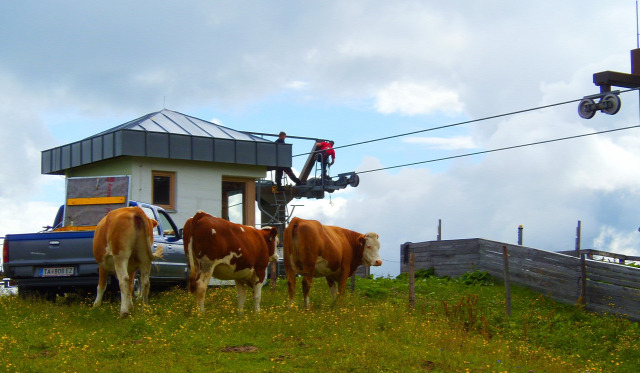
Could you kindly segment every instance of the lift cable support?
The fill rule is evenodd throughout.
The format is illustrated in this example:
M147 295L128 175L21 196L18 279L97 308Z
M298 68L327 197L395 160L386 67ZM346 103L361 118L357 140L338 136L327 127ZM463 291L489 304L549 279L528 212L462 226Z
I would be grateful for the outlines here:
M599 72L593 74L593 80L594 84L600 87L600 93L583 97L578 106L578 112L579 116L585 119L590 119L595 115L596 111L600 111L606 114L613 115L617 113L621 106L621 101L619 97L620 91L611 91L611 86L636 89L640 87L640 48L631 51L631 74L609 71Z
M256 185L256 200L259 201L258 207L262 214L262 226L272 226L284 229L290 218L290 212L288 206L289 199L285 190L278 191L276 185L271 181L264 179L260 179ZM267 194L263 194L263 192L267 192ZM295 208L295 205L291 207Z
M291 138L313 140L313 147L299 176L301 185L294 185L285 182L279 189L274 181L265 179L259 180L256 184L256 199L258 207L262 214L263 225L277 226L281 233L289 222L296 205L289 205L292 200L302 198L323 199L326 193L331 193L349 186L356 188L359 184L359 176L354 172L341 173L336 176L328 178L322 178L321 163L319 157L320 153L315 149L318 139L293 136L286 136ZM257 135L278 136L269 134L259 134ZM314 170L314 176L309 178Z

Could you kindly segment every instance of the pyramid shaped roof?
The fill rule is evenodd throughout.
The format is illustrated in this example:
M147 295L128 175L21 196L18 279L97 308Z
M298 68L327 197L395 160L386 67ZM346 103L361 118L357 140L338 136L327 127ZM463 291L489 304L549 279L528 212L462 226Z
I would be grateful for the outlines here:
M279 144L248 133L243 132L167 109L143 116L79 141L43 151L41 158L41 173L46 174L64 174L67 169L122 156L150 157L264 166L270 169L277 167L291 167L291 144Z
M268 140L246 133L242 132L207 121L167 109L145 115L141 117L107 130L94 136L97 136L118 131L123 129L141 131L177 134L225 139L268 142Z

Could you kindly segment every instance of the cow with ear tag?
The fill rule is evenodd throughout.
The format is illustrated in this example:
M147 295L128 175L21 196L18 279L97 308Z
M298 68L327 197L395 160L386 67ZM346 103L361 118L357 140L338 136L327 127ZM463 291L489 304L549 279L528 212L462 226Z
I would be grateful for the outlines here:
M115 273L118 279L121 295L121 303L120 314L122 318L128 315L133 305L132 298L132 292L135 273L139 268L144 305L148 305L148 297L150 284L149 279L152 261L163 257L163 251L161 247L152 253L152 248L154 237L153 230L158 225L157 221L148 217L139 206L115 209L108 213L97 225L93 240L93 254L99 266L99 279L96 298L93 307L101 305L103 294L106 288L109 273Z
M205 312L204 301L205 295L209 281L212 276L222 280L235 280L238 297L238 312L242 313L246 297L245 286L253 288L254 310L259 312L261 296L261 290L269 262L277 261L278 257L276 249L278 242L278 233L277 228L267 227L259 229L249 226L234 223L208 214L199 210L193 217L188 219L183 229L184 246L187 263L190 269L189 284L190 292L195 294L200 311Z
M378 234L372 232L363 234L339 227L324 225L314 220L307 220L295 217L286 228L283 235L284 253L284 265L287 277L288 290L290 303L292 303L295 291L296 274L302 276L302 285L305 308L310 306L309 294L312 282L314 277L325 277L333 296L344 295L348 278L353 275L359 265L374 266L379 266L383 264L379 254L380 243Z

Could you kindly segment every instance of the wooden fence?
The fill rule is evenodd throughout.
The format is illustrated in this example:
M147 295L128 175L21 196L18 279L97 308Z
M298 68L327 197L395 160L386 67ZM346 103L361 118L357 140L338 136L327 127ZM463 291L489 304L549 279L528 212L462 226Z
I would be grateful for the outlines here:
M471 239L432 241L417 243L406 243L401 246L401 272L409 272L409 254L414 253L416 270L434 268L436 275L456 277L474 270L486 271L496 278L503 278L505 268L504 249L508 252L509 281L513 284L530 288L562 303L572 304L583 303L589 311L612 313L628 316L630 320L640 321L640 269L609 262L587 259L588 250L569 254L553 252L516 245L476 238ZM582 281L584 272L586 280Z

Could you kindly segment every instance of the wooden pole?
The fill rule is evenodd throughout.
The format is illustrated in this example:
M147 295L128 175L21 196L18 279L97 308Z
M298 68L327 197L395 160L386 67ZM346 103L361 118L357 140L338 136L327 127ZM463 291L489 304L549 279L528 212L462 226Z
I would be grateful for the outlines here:
M583 253L580 254L581 276L581 281L580 302L582 305L586 305L586 289L587 285L586 270L586 255Z
M506 309L507 316L511 316L511 298L509 273L509 269L508 250L506 245L503 245L503 249L504 275L505 293Z
M578 253L581 249L581 221L578 221L577 227L576 230L575 249Z
M518 230L518 245L523 245L523 225L519 225Z
M415 308L415 264L414 253L410 253L409 256L409 308L411 309Z

